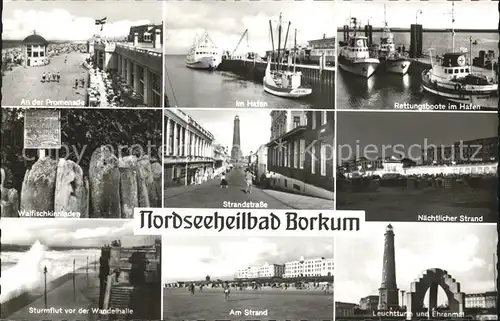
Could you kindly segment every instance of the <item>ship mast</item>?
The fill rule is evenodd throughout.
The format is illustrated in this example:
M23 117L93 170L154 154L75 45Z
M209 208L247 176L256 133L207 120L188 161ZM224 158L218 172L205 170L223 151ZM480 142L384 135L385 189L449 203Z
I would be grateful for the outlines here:
M271 62L273 61L275 48L274 47L274 41L273 32L272 23L270 19L269 21L270 32L272 47L271 58Z
M294 44L294 48L293 65L293 73L297 72L296 71L296 64L297 48L297 29L295 29Z
M282 19L282 15L281 12L279 17L278 32L278 41L277 58L277 70L281 69L280 68L280 53L281 39L281 35L282 27L281 29Z
M452 1L452 13L451 11L452 19L452 52L454 52L455 40L455 34L454 25L455 21L454 10L454 1Z

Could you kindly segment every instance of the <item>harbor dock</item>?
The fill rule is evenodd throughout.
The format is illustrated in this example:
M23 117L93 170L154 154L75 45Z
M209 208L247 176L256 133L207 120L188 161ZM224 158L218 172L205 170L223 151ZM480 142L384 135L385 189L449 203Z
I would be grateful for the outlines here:
M267 62L247 59L223 59L217 70L230 72L253 80L258 82L262 82L265 72L267 66ZM306 80L312 83L322 83L333 87L335 82L335 67L325 66L322 68L318 65L296 65L295 70L301 72Z

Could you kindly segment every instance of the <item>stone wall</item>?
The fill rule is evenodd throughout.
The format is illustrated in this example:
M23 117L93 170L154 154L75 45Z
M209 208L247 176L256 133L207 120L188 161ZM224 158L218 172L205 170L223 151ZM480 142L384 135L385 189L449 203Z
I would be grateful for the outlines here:
M51 212L71 212L80 213L80 218L133 218L133 207L161 207L162 201L161 195L162 191L161 187L162 167L160 163L151 161L147 155L140 158L133 156L117 158L107 146L102 146L93 152L90 163L88 177L84 173L81 167L73 161L64 159L54 160L50 158L39 159L26 173L23 181L20 200L17 190L3 188L5 172L2 168L2 188L1 193L2 217L19 217L18 208L22 211Z

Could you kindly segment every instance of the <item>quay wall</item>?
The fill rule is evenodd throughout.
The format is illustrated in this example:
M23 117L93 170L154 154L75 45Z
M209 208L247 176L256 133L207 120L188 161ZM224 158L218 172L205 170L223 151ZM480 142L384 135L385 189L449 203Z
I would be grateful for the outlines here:
M265 73L267 62L255 61L225 59L221 63L217 70L230 72L250 80L260 83L262 84ZM303 67L298 67L297 65L296 70L302 72L304 77L308 82L315 83L329 83L334 84L335 77L335 73L332 69L327 69L320 71L319 69Z

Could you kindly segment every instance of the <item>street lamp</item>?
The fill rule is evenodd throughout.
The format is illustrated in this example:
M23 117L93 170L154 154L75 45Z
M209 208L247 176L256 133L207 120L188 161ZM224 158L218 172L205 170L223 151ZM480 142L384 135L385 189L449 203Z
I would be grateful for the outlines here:
M44 271L43 269L44 277L44 302L46 310L48 308L47 301L47 273L48 271L46 266L44 266Z
M415 19L415 24L418 25L418 16L422 14L422 10L420 9L419 8L416 12L416 17L415 15L416 21Z

